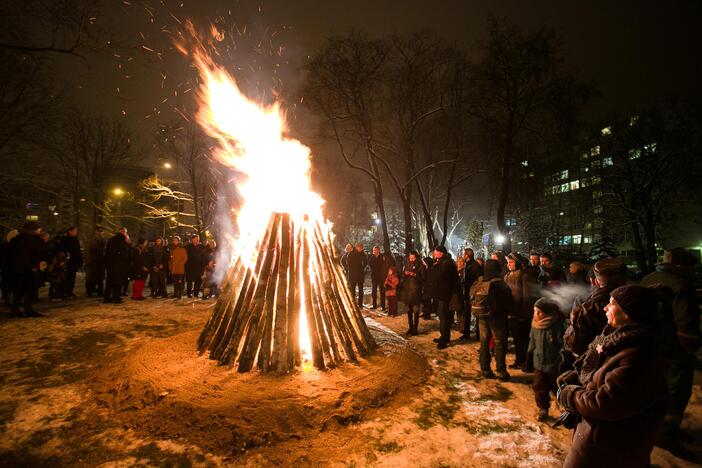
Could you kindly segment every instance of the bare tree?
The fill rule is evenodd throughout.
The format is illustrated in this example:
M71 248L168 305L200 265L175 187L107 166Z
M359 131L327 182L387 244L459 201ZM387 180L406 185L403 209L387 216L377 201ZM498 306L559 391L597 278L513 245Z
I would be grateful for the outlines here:
M47 138L45 149L56 163L58 176L45 181L44 185L51 187L69 195L71 200L73 222L76 226L85 223L90 227L103 221L107 214L111 212L107 202L106 192L115 172L134 162L136 156L132 146L130 135L122 121L109 118L101 114L93 114L76 110L62 119L60 130ZM85 213L84 206L89 207L89 212Z
M634 123L628 118L618 119L612 126L612 133L603 141L602 150L612 158L613 165L602 172L603 188L607 191L604 204L612 216L607 221L625 226L631 236L638 268L643 272L653 271L657 261L656 244L658 240L658 229L666 215L672 208L699 201L699 179L702 167L698 157L699 146L702 142L700 127L702 107L699 102L689 104L671 104L640 114Z
M151 219L173 218L176 225L194 230L204 240L206 232L213 224L216 200L218 178L213 172L215 166L210 161L208 148L201 130L192 123L188 123L183 126L162 126L158 135L158 146L170 157L168 173L173 175L165 179L153 175L141 182L140 187L147 200L140 203L147 209L146 216Z
M488 38L481 46L483 57L471 68L472 98L468 110L483 126L487 134L496 139L499 159L499 185L498 204L496 213L498 230L509 241L509 230L505 220L506 207L509 201L512 171L519 159L519 148L524 137L537 135L546 138L544 129L567 128L564 123L574 120L577 105L587 98L590 89L576 81L574 76L563 71L555 34L542 28L534 32L526 32L514 26L508 26L491 16L488 21ZM558 121L560 125L549 125L554 121Z
M98 30L97 24L98 19L102 20L102 9L100 0L5 0L0 7L0 16L2 20L2 32L0 32L0 49L12 50L27 53L77 54L79 48L95 46Z

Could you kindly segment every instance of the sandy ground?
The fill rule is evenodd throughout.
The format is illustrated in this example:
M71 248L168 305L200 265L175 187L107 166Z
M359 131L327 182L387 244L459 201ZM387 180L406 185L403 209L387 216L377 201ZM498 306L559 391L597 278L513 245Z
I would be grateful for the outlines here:
M440 352L432 342L438 327L437 321L421 321L421 335L404 340L405 317L389 318L379 312L367 311L374 335L382 341L381 352L360 363L324 372L309 369L284 376L241 375L217 366L195 352L195 340L212 309L213 301L173 300L128 301L121 305L104 305L91 299L79 299L57 305L43 303L46 317L35 319L8 319L5 310L0 317L0 466L273 466L560 466L570 444L570 431L536 422L530 375L514 371L512 382L504 383L479 378L477 343L455 344ZM683 426L698 442L689 448L702 455L702 377L698 374L692 400ZM656 448L651 461L658 466L697 466ZM550 415L558 416L554 402Z

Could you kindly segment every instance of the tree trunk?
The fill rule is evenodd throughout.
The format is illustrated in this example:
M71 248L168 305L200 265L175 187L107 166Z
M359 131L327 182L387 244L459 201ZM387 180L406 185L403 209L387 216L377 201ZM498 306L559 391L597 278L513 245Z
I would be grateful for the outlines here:
M503 244L503 251L506 253L511 252L511 239L509 231L505 221L505 212L509 194L510 180L510 169L512 162L514 147L513 122L513 116L510 115L509 121L507 127L507 131L504 151L503 152L500 183L500 189L496 219L499 233L504 236L505 240Z
M447 186L447 190L446 197L444 205L443 222L443 232L442 239L439 245L445 246L446 241L448 236L448 215L452 192L453 186L453 182L455 178L455 172L458 164L456 159L452 165Z
M409 196L405 196L403 200L404 231L405 237L405 254L408 255L414 248L413 232L414 228L413 226L412 219L411 200Z
M645 233L645 254L647 267L645 271L646 273L654 271L657 261L657 254L655 242L656 238L655 234L656 228L655 216L652 208L650 205L646 210L646 221L644 225Z
M635 259L636 259L637 266L641 272L647 272L647 266L645 250L642 238L640 233L638 221L633 221L631 225L631 230L634 242Z

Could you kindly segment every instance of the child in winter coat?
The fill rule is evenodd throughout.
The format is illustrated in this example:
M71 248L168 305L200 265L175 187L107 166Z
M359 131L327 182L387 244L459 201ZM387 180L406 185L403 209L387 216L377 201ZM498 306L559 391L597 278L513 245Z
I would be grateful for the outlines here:
M52 302L55 302L63 300L65 293L65 283L67 271L67 261L65 252L59 251L53 258L47 269L48 280L50 284L50 293L49 295Z
M388 302L388 309L389 307L388 315L392 317L397 316L397 289L399 282L399 278L397 272L397 268L394 266L390 266L388 272L384 285L386 293L385 295Z
M205 270L202 277L203 281L203 299L206 299L212 296L215 297L218 295L218 286L214 277L215 271L215 262L212 258L207 263Z
M535 370L533 389L538 410L537 419L542 422L548 418L548 411L550 404L550 392L557 389L556 382L560 352L563 346L563 336L566 328L564 318L556 304L545 298L541 298L534 303L534 313L532 321L528 349L528 353L533 353L533 363Z

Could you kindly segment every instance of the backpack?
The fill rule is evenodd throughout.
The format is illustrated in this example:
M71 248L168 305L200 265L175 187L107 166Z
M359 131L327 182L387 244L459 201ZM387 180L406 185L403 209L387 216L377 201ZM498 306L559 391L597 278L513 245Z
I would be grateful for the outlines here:
M490 315L491 312L488 300L489 296L490 288L493 283L501 280L501 278L494 278L490 280L483 280L482 277L472 285L470 292L471 311L473 315L477 317Z

